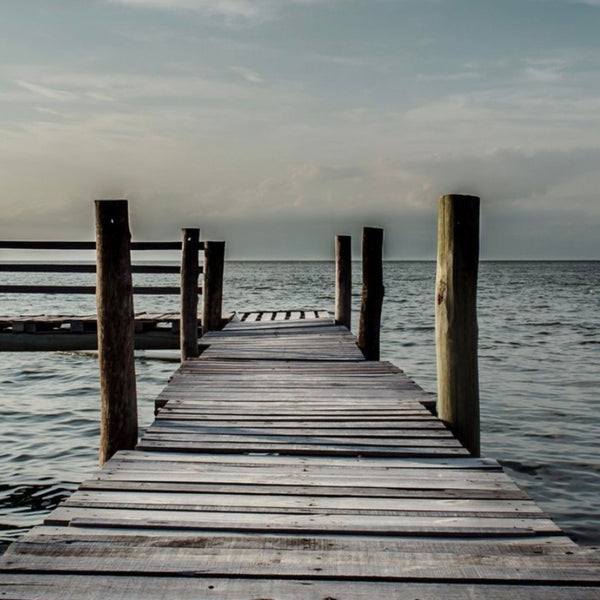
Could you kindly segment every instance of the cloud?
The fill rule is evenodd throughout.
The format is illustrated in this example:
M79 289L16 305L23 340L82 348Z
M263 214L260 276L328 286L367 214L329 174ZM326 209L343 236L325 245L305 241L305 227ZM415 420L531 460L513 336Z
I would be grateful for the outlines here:
M77 99L77 95L68 91L52 88L30 82L19 80L13 81L21 88L50 100L62 102L69 102Z
M420 81L461 81L473 79L477 79L481 77L480 73L473 71L464 71L464 72L445 74L421 74L417 75L417 80Z
M249 18L257 16L264 2L247 0L110 0L111 2L129 5L134 7L147 8L190 10L196 10L206 12L210 14L221 14L227 16Z
M253 83L263 83L264 79L255 71L251 69L244 67L237 66L233 66L229 69L247 81Z
M154 9L197 11L212 15L220 15L228 18L241 19L247 21L268 19L272 18L282 10L285 5L312 5L339 2L343 0L287 0L283 2L276 0L109 0L110 2L128 5L134 7Z
M213 106L220 111L230 108L241 107L246 103L252 103L256 108L255 112L272 110L282 103L288 103L301 100L301 93L295 89L289 92L277 85L265 86L260 85L248 86L243 83L265 84L263 77L255 70L242 66L225 68L209 77L202 76L195 71L185 73L175 70L151 75L114 71L90 71L65 69L41 64L22 66L5 65L5 70L9 75L13 73L22 76L12 78L13 87L0 88L0 96L6 101L23 105L34 101L39 104L41 99L53 102L70 103L70 107L81 116L105 108L112 110L111 104L135 107L135 113L143 106L153 105L157 110L183 112L191 112L183 107L187 106L197 110L199 106ZM232 78L230 73L234 73L239 78Z
M569 4L577 4L590 6L595 7L600 7L600 0L562 0L565 2ZM547 0L541 0L544 1L549 1Z
M455 156L435 157L425 160L402 162L401 166L426 182L425 188L434 197L447 193L466 193L478 195L496 205L538 206L542 198L546 205L551 202L558 208L564 204L564 193L567 188L573 191L581 187L581 179L594 175L600 162L600 148L581 148L567 151L541 151L529 152L505 149L494 151L482 156L459 155ZM586 210L597 212L598 204L590 194ZM581 198L581 191L576 194Z
M573 66L570 62L564 59L552 58L533 58L526 61L529 65L525 70L526 76L533 81L543 83L555 83L561 81L565 72L568 68Z

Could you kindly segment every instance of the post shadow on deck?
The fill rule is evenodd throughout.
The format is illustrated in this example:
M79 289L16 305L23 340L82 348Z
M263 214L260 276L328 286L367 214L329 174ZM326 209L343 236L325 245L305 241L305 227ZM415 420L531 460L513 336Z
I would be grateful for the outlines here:
M479 247L479 221L480 199L474 196L458 195L445 195L439 201L435 315L436 313L436 344L438 387L437 414L449 427L463 445L475 456L480 455L480 429L478 367L478 331L476 309L476 301Z

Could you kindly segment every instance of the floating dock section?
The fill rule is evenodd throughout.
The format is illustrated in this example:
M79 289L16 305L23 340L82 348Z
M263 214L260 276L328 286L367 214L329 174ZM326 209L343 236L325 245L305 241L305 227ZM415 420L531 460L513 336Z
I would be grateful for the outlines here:
M158 414L134 451L120 451L27 536L12 545L0 562L0 599L230 600L358 600L559 599L600 599L600 562L597 555L576 545L502 470L497 461L472 457L437 418L423 406L431 398L389 362L365 361L349 331L319 311L309 319L296 319L285 313L254 313L234 320L221 331L208 333L201 342L209 345L200 358L184 362L157 400Z

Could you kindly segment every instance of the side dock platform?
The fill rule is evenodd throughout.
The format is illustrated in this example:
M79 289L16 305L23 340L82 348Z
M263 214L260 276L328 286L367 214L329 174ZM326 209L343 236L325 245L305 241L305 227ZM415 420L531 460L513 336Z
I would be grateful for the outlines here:
M4 600L60 599L185 600L343 600L376 599L397 600L600 599L600 560L597 554L576 545L491 459L474 458L424 405L432 399L392 363L364 360L351 333L317 311L312 319L294 319L288 311L285 318L251 316L233 320L221 331L208 333L200 342L209 346L199 358L184 362L157 399L157 418L143 435L136 450L119 452L25 537L11 545L0 561L0 597Z

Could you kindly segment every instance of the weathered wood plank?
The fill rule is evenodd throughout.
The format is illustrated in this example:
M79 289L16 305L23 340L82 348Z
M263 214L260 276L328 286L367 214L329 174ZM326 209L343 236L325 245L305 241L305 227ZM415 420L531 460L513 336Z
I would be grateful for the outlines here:
M243 494L228 494L192 493L182 494L175 490L171 492L149 492L142 494L131 491L104 491L80 490L62 503L62 506L79 507L103 507L114 506L122 508L147 507L163 507L175 510L191 510L191 507L201 507L193 510L243 510L257 509L273 512L283 512L289 509L312 512L335 511L351 514L356 511L366 514L376 513L380 511L390 511L399 515L434 513L452 516L458 514L472 516L510 517L516 515L523 517L532 517L543 516L543 512L533 501L497 500L433 499L379 498L363 497L335 498L315 496L275 495L266 494L262 496Z
M586 556L575 558L569 553L545 553L537 547L513 546L500 553L492 544L478 548L474 553L456 552L454 548L429 552L429 544L423 543L420 549L415 543L407 551L401 548L381 550L365 538L361 547L341 551L328 548L325 544L320 548L311 547L302 540L295 540L284 548L271 548L269 544L248 548L243 544L222 544L207 548L205 544L194 545L170 542L163 547L152 540L148 545L121 538L107 542L87 542L77 539L67 539L63 542L35 541L17 543L10 549L3 567L6 571L14 570L25 571L84 572L157 575L162 574L194 575L200 570L204 576L219 576L234 572L239 576L278 577L363 581L428 582L436 581L523 582L530 584L576 582L596 584L600 575L592 557Z
M400 586L397 582L329 581L311 579L243 578L226 576L217 578L196 573L193 577L159 576L138 576L116 577L112 574L85 575L79 574L15 574L6 575L0 582L0 590L5 600L112 600L119 598L130 600L164 600L169 597L184 600L254 600L260 598L284 598L288 600L321 600L327 599L360 600L405 600L409 599L430 600L484 600L546 600L555 599L584 600L597 600L600 596L600 586L539 585L523 584L490 584L478 582L460 583L426 583L404 582Z
M416 536L455 535L470 537L494 535L559 534L560 530L549 518L521 518L471 517L403 516L387 515L383 521L380 515L309 514L286 514L273 512L266 518L264 514L247 512L180 511L174 510L129 509L113 508L109 509L59 506L43 521L48 525L95 525L125 527L131 524L140 527L290 533L312 533L380 535L412 535Z
M283 483L266 484L246 483L231 483L231 476L226 483L212 482L151 480L105 478L101 480L88 480L81 485L81 489L123 490L152 491L176 491L180 493L197 492L206 492L227 494L232 493L287 495L286 494L336 497L383 497L463 499L528 499L527 495L515 486L511 488L459 488L444 486L427 488L417 487L378 487L310 485L312 484L287 485Z
M0 595L4 598L128 598L198 598L351 600L360 598L429 599L571 598L585 600L600 598L600 563L594 554L580 550L507 476L496 461L472 457L421 403L432 398L391 364L356 360L354 339L315 318L318 326L304 327L313 320L309 310L277 313L263 312L204 337L211 346L200 358L186 361L156 401L165 405L135 450L121 451L47 518L46 525L35 529L0 559Z

